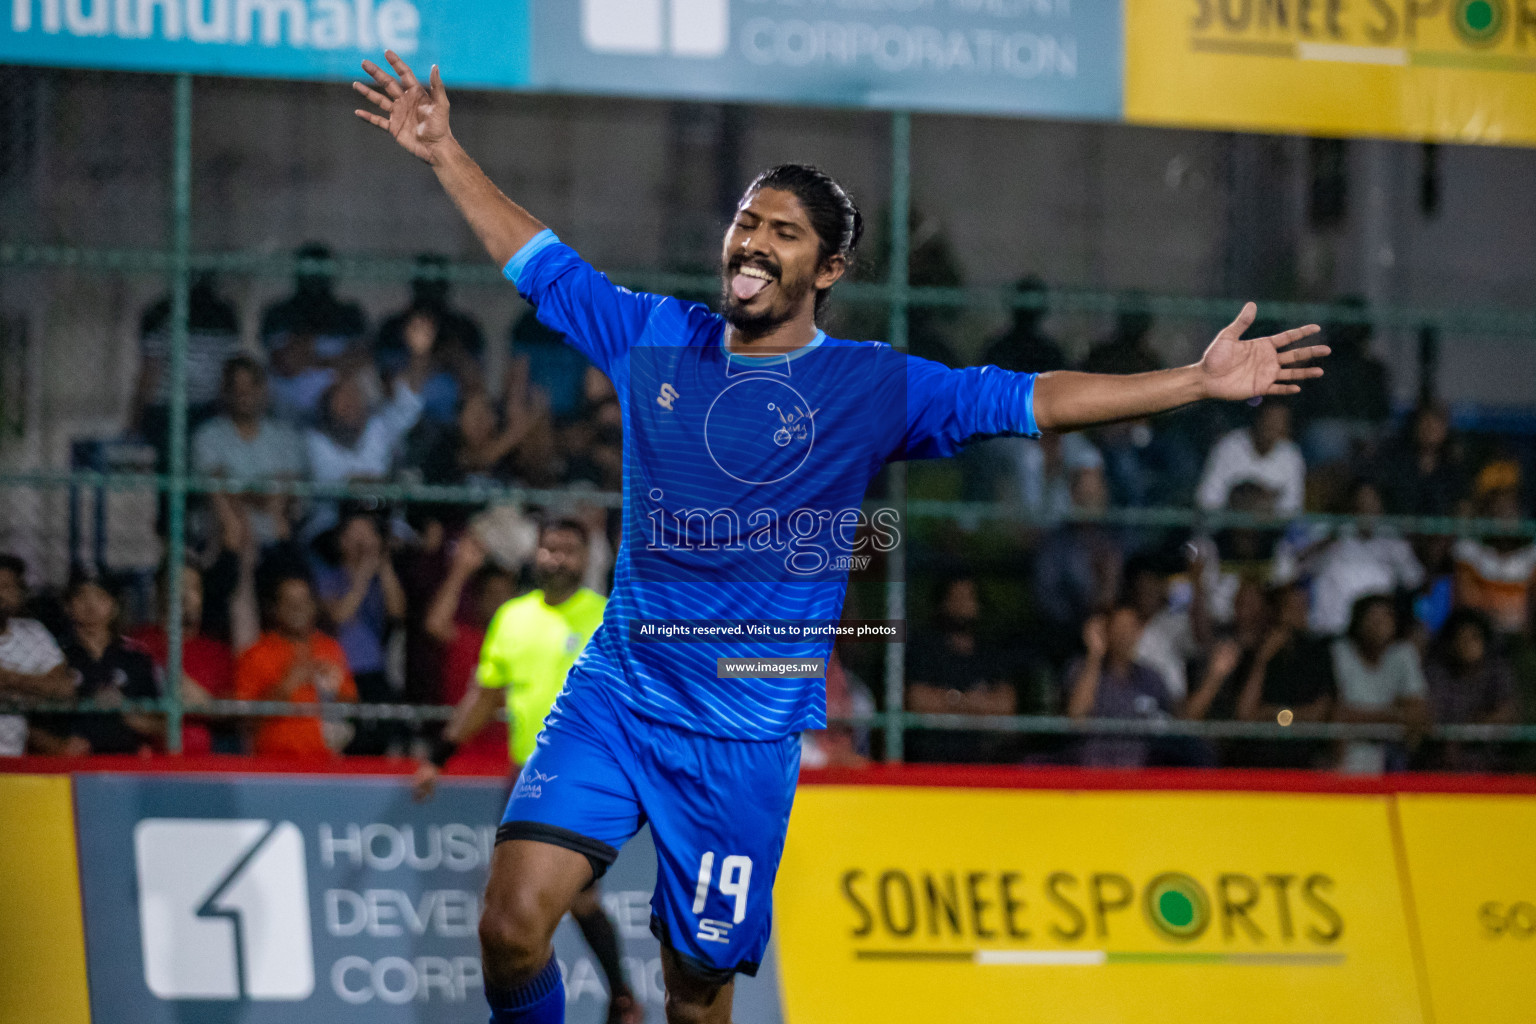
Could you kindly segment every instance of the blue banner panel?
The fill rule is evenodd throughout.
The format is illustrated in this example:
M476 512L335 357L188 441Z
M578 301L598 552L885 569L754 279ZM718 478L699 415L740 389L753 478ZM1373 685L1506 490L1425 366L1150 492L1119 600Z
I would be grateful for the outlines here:
M529 27L526 0L7 0L0 22L0 62L165 72L187 72L304 79L352 79L360 76L359 63L365 57L380 61L387 47L424 68L434 62L451 69L456 85L519 87L529 81Z
M479 1024L487 1019L476 925L506 787L498 782L449 782L427 803L414 803L404 780L342 777L201 777L82 775L75 782L92 1019L158 1024ZM649 930L656 853L646 830L626 847L602 882L603 902L618 929L628 981L653 1021L664 1017L659 945ZM569 1024L602 1022L608 995L605 979L569 918L556 934L556 952L565 975ZM772 955L759 976L737 984L735 1019L743 1024L777 1024L781 1019Z
M1122 110L1122 12L1116 0L659 0L533 0L533 81L536 87L584 92L966 112L1117 118Z

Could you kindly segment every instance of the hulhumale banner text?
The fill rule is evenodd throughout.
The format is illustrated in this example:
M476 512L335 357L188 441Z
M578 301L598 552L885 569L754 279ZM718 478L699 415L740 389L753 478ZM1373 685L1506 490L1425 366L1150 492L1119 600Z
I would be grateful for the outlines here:
M300 79L344 80L357 79L362 58L380 60L383 49L393 49L418 65L442 64L460 85L514 87L528 85L528 12L526 0L5 0L0 28L0 62L165 72L189 72Z

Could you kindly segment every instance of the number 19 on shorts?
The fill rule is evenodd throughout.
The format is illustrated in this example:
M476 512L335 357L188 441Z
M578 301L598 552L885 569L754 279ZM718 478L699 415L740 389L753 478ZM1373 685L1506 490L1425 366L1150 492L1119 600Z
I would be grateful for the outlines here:
M733 920L729 921L701 917L696 938L701 941L728 943L731 929L745 919L753 861L747 856L733 855L722 858L717 889L723 897L734 900ZM704 912L714 877L716 854L712 851L702 854L692 910L696 917Z

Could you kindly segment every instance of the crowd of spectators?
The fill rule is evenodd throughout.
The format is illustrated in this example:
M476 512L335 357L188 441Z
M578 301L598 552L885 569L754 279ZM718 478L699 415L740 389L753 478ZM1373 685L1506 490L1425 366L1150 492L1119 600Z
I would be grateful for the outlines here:
M395 721L316 715L243 720L199 712L211 700L453 704L469 684L489 614L524 585L542 511L590 524L590 586L605 593L613 558L607 512L582 500L587 491L618 489L621 435L617 401L609 382L528 313L511 325L502 359L493 359L481 324L453 306L441 256L422 256L406 307L371 329L360 305L338 294L323 245L306 245L292 293L261 312L257 351L242 346L237 310L207 274L191 290L186 367L190 471L200 477L283 485L387 482L562 488L572 495L559 509L443 504L396 505L234 488L189 503L187 563L181 571L185 751L292 755L406 753L420 732ZM145 622L126 622L135 581L77 569L64 589L28 595L25 564L0 557L0 697L90 703L91 712L0 716L0 754L130 753L164 747L164 718L133 708L164 693L168 642L165 578L157 579L158 611ZM140 367L126 423L128 435L154 447L159 467L167 466L170 413L169 298L151 305L141 320Z
M908 710L1003 714L1011 709L1083 719L1381 723L1402 726L1406 742L1212 741L1105 733L1076 739L947 744L942 733L917 733L908 750L916 759L1060 761L1099 765L1223 765L1330 768L1367 773L1411 767L1490 770L1529 762L1506 745L1424 742L1430 725L1510 724L1536 717L1536 542L1511 530L1399 531L1386 515L1491 520L1504 527L1532 517L1518 442L1457 437L1446 408L1426 400L1397 423L1392 415L1387 369L1369 354L1370 328L1343 323L1326 330L1335 355L1296 400L1268 399L1249 409L1213 407L1036 442L1007 438L978 445L967 463L966 493L1018 509L1032 576L1029 592L981 609L994 653L949 654L949 675L930 667L934 654L952 643L952 593L977 593L978 577L949 573L908 658ZM1148 504L1247 514L1250 525L1205 529L1122 528L1076 517ZM1160 368L1144 318L1128 315L1080 368L1125 373ZM985 351L1061 352L1030 316L1023 316ZM1008 699L983 699L988 686L1008 684ZM1298 518L1305 511L1337 514L1330 523ZM1005 666L984 674L968 669L973 662Z
M1407 742L1225 741L1113 733L1042 737L997 730L912 730L905 751L911 760L1314 767L1373 772L1411 766L1485 770L1513 764L1509 747L1422 742L1430 724L1508 723L1531 717L1536 543L1516 535L1403 534L1382 522L1383 514L1528 519L1520 462L1493 446L1479 452L1452 433L1448 412L1429 401L1394 423L1384 367L1369 355L1369 329L1347 324L1329 330L1333 361L1297 400L1208 409L1063 436L983 442L964 458L964 494L1017 508L1015 578L1027 584L1005 597L978 571L942 572L906 648L907 711L973 715L1049 714L1079 719L1390 723L1405 727ZM381 502L234 491L194 500L189 519L190 559L180 570L186 751L293 755L406 753L431 733L396 721L318 715L248 719L209 714L208 700L455 704L468 686L491 613L525 586L541 514L580 519L589 533L588 586L606 594L613 560L614 515L583 496L621 487L622 422L610 382L528 314L511 326L505 358L493 360L481 325L452 306L440 259L423 257L408 306L370 332L360 306L337 296L330 277L309 269L261 318L259 355L240 348L235 311L206 277L193 287L188 377L191 470L204 477L267 482L505 484L564 491L554 507ZM0 716L0 754L130 752L162 747L165 721L125 703L162 694L168 647L164 577L153 621L126 624L117 580L78 571L62 592L28 597L25 565L0 556L0 696L93 702L96 712ZM168 307L162 301L147 311L129 429L148 444L165 445ZM978 360L1022 371L1068 366L1037 309L1022 309ZM1139 504L1249 513L1257 524L1211 530L1126 528L1081 517ZM1147 315L1128 311L1079 368L1130 373L1161 367ZM834 716L872 712L878 704L855 670L870 663L845 648L828 665L828 702ZM806 763L857 763L874 754L868 729L835 728L806 738ZM1327 526L1294 518L1305 510L1345 513ZM504 735L479 741L488 757L504 750Z

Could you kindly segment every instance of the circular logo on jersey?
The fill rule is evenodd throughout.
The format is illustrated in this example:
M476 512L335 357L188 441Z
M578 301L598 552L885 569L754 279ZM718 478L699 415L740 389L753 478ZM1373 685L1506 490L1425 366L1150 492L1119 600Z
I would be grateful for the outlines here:
M1194 878L1180 872L1169 872L1158 876L1149 883L1144 892L1144 908L1149 920L1156 929L1171 938L1181 940L1191 940L1203 933L1210 922L1209 901L1202 887Z
M1507 20L1504 0L1457 0L1451 11L1451 19L1453 27L1464 42L1474 47L1487 47L1495 44L1503 33Z
M815 410L792 386L777 378L760 376L743 378L725 388L712 403L706 415L704 432L707 449L716 466L730 478L747 484L760 485L776 483L795 473L806 461L815 442Z

